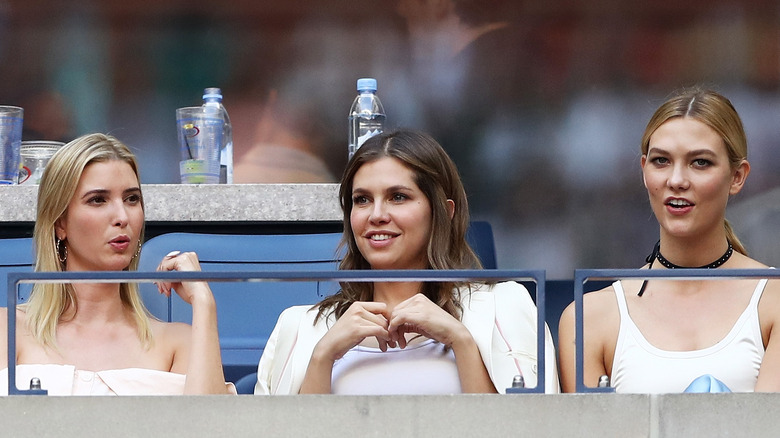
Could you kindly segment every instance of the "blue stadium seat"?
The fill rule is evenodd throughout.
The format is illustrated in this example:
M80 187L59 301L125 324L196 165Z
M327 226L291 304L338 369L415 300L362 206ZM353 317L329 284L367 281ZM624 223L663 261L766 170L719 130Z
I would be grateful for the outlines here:
M257 372L253 372L242 377L235 382L236 389L238 394L254 394L254 389L257 382Z
M172 250L197 252L204 271L299 270L322 270L337 269L340 258L336 252L341 233L285 235L241 235L219 234L169 233L149 239L144 245L139 266L139 271L154 271L162 258ZM337 290L338 285L300 282L275 282L259 283L220 282L211 284L217 303L221 346L227 379L233 381L254 372L268 337L281 311L290 306L300 304L313 304ZM34 263L32 238L0 239L0 306L6 306L7 272L31 271ZM152 314L161 320L191 322L191 308L177 296L169 298L160 295L153 284L140 284L140 290L145 304ZM467 233L467 238L486 269L496 269L495 245L491 225L484 221L473 221ZM28 296L32 285L23 285L20 297L20 303Z
M567 306L573 302L574 298L574 283L572 279L558 280L548 280L545 281L545 320L551 332L557 351L558 341L558 328L561 315ZM585 293L601 289L610 285L611 281L589 281L585 286ZM531 293L535 300L535 286L530 283L524 283Z
M339 260L336 252L341 233L285 235L232 235L181 233L168 233L153 238L144 243L139 267L139 271L154 271L164 256L173 250L197 252L203 271L259 271L326 270L337 269ZM313 304L337 290L338 285L315 282L211 282L211 287L217 303L219 329L223 363L227 381L234 381L255 371L264 347L281 311L290 306L304 304ZM142 296L155 316L165 321L191 322L191 307L174 294L165 304L154 284L141 284Z
M253 235L170 233L151 238L144 244L139 267L140 271L153 271L164 256L173 250L197 252L203 271L251 271L324 270L337 269L340 258L336 252L341 233L329 233L289 235ZM302 304L314 304L339 289L336 283L300 282L212 282L211 287L217 301L219 329L223 363L227 380L236 382L242 377L255 371L263 349L281 311L290 306ZM145 304L154 315L163 321L191 322L191 307L175 295L169 299L161 296L153 284L142 284L140 288ZM496 268L495 246L489 222L475 221L469 227L467 238L486 268Z
M574 289L572 280L546 280L545 285L545 296L546 300L545 307L545 318L552 335L557 351L558 341L558 328L561 315L563 311L574 299Z
M467 231L466 238L472 248L476 253L485 269L497 269L497 264L496 251L494 237L491 224L486 221L472 221Z
M7 273L12 272L29 272L33 271L34 259L33 238L10 238L6 239L0 239L0 307L7 307ZM33 285L28 284L20 286L20 295L19 299L23 301L28 295Z

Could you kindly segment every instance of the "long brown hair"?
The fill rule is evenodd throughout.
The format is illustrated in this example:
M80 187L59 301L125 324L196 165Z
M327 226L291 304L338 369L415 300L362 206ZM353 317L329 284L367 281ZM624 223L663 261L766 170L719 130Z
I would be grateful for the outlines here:
M351 225L351 214L353 206L352 193L355 174L365 164L387 157L396 158L413 172L415 182L428 199L432 213L432 231L428 241L427 254L428 269L459 269L482 268L478 258L467 242L465 237L469 222L469 213L466 193L455 165L438 142L426 133L403 130L371 137L360 147L348 164L342 177L339 196L344 216L344 230L341 245L347 251L340 264L340 270L366 270L372 267L359 251ZM373 284L362 282L342 282L340 291L317 304L319 318L332 312L339 318L354 301L373 301ZM454 291L459 284L444 282L424 283L422 293L449 313L460 318L460 305ZM451 219L446 200L452 200L456 206L454 214Z
M89 134L71 141L56 152L47 165L42 176L38 190L36 223L34 229L34 240L36 252L36 271L65 271L64 263L59 260L60 256L55 240L55 223L66 214L67 207L75 192L84 169L92 163L116 160L128 163L138 179L138 167L135 157L127 147L114 137L102 134ZM29 302L21 307L26 313L27 324L32 334L42 345L56 348L56 327L66 309L77 309L78 303L71 284L35 284ZM139 338L145 346L151 345L152 337L148 312L144 306L139 294L137 284L121 283L120 294L123 303L131 310L138 328ZM126 269L133 270L137 269L139 257L134 257ZM144 235L142 228L137 245L141 245ZM66 239L60 245L67 245ZM140 203L143 209L143 197Z
M747 159L747 138L740 117L731 102L725 97L715 91L698 88L693 88L682 90L666 101L658 108L649 121L643 135L641 145L641 154L646 155L648 151L650 138L655 131L665 122L674 118L691 118L701 122L713 129L722 139L726 147L731 167L735 169L743 161ZM736 235L728 220L724 220L724 226L728 242L740 253L747 255L747 251Z

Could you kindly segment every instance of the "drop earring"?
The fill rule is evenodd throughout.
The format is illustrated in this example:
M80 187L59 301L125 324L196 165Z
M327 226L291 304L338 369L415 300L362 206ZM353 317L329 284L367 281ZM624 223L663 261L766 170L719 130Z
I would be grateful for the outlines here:
M142 245L140 239L139 239L136 252L131 260L134 259L139 258L140 256L141 249Z
M63 242L65 241L62 239L57 239L55 236L55 246L58 260L63 264L65 264L67 257L67 246Z

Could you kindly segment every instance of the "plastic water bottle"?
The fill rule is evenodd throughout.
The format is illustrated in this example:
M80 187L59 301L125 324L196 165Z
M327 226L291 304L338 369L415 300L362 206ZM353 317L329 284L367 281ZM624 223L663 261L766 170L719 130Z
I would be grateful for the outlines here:
M227 111L222 103L222 94L220 88L205 88L203 95L203 104L204 108L208 108L220 112L224 121L223 129L222 142L220 150L220 184L233 184L233 153L232 126Z
M353 102L348 116L349 124L348 146L349 156L350 159L361 145L369 138L383 132L386 116L383 106L376 94L377 88L377 81L373 78L362 78L357 80L357 90L359 93Z

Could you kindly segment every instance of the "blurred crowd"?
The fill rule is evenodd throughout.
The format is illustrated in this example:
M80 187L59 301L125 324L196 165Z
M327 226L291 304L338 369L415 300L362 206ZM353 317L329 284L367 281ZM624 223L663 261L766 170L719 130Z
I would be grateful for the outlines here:
M776 6L766 2L721 1L704 9L668 1L639 6L602 2L577 3L540 1L407 0L362 2L359 7L336 1L283 2L286 6L249 2L218 4L164 0L126 5L85 0L63 2L37 13L38 1L0 0L0 101L25 107L25 139L67 140L89 131L109 132L122 138L139 156L144 183L175 183L178 179L174 109L199 103L203 87L220 86L234 126L235 182L337 182L347 162L347 113L358 77L376 77L390 128L416 128L431 133L447 150L463 176L473 217L493 223L500 267L545 269L549 278L571 278L573 268L625 268L641 266L656 237L639 170L639 139L650 113L676 88L701 82L729 96L744 120L753 168L750 184L731 208L741 214L762 214L758 205L743 213L739 203L779 188L777 135L780 116L780 47L776 36L780 23Z

